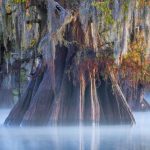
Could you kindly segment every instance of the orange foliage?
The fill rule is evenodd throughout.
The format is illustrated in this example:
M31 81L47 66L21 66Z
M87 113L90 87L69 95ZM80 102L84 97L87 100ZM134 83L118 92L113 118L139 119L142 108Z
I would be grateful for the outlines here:
M129 51L128 51L127 55L124 56L122 61L121 68L121 72L122 78L127 79L133 83L135 84L136 83L139 81L145 84L150 83L150 63L147 62L145 58L146 58L146 45L144 41L144 37L142 32L139 32L136 36L135 40L131 43L130 43L129 47Z

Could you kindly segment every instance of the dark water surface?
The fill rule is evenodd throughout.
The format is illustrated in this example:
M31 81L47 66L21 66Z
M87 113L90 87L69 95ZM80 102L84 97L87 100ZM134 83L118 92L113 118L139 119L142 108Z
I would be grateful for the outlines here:
M56 128L52 127L38 128L6 128L2 126L0 128L0 150L150 150L150 112L146 112L142 113L135 113L135 117L138 123L133 127L125 126L118 126L88 127L62 127ZM0 124L2 124L7 115L10 110L0 110Z

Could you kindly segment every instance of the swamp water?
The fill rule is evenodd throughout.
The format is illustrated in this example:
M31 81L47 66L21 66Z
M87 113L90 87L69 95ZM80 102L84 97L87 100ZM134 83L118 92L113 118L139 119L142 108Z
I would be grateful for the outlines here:
M56 128L52 127L45 127L41 128L37 127L33 128L7 128L2 125L10 110L0 110L0 125L1 123L0 132L0 150L150 150L150 112L135 113L134 115L137 123L134 127L126 126L116 126L86 127L60 127Z

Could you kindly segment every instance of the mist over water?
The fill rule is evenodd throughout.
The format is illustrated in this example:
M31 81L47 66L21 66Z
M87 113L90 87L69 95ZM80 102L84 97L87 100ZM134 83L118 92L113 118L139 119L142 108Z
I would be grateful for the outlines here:
M86 127L62 127L56 128L52 127L38 128L7 128L2 125L10 110L0 110L0 125L1 123L0 132L0 150L150 150L150 112L136 113L134 115L137 123L134 127L126 126L118 126Z
M144 97L150 104L150 91L146 92L145 93Z

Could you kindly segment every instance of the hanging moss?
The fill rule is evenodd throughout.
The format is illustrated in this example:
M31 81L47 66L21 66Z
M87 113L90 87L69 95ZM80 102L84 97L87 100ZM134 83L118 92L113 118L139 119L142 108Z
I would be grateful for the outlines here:
M13 3L17 4L22 3L26 3L26 0L12 0L13 2Z
M23 69L21 69L20 74L20 82L24 83L25 82L27 81L26 71Z
M111 0L104 0L106 1L98 2L94 2L91 4L97 8L97 10L99 10L104 17L105 20L104 21L107 26L110 25L114 24L114 20L112 15L112 11L110 7Z
M124 0L126 1L122 1L122 8L121 6L122 10L123 14L124 14L124 18L127 19L128 15L127 17L129 9L129 2L131 1L128 0Z
M12 92L13 96L18 96L19 94L19 93L18 89L14 89Z

